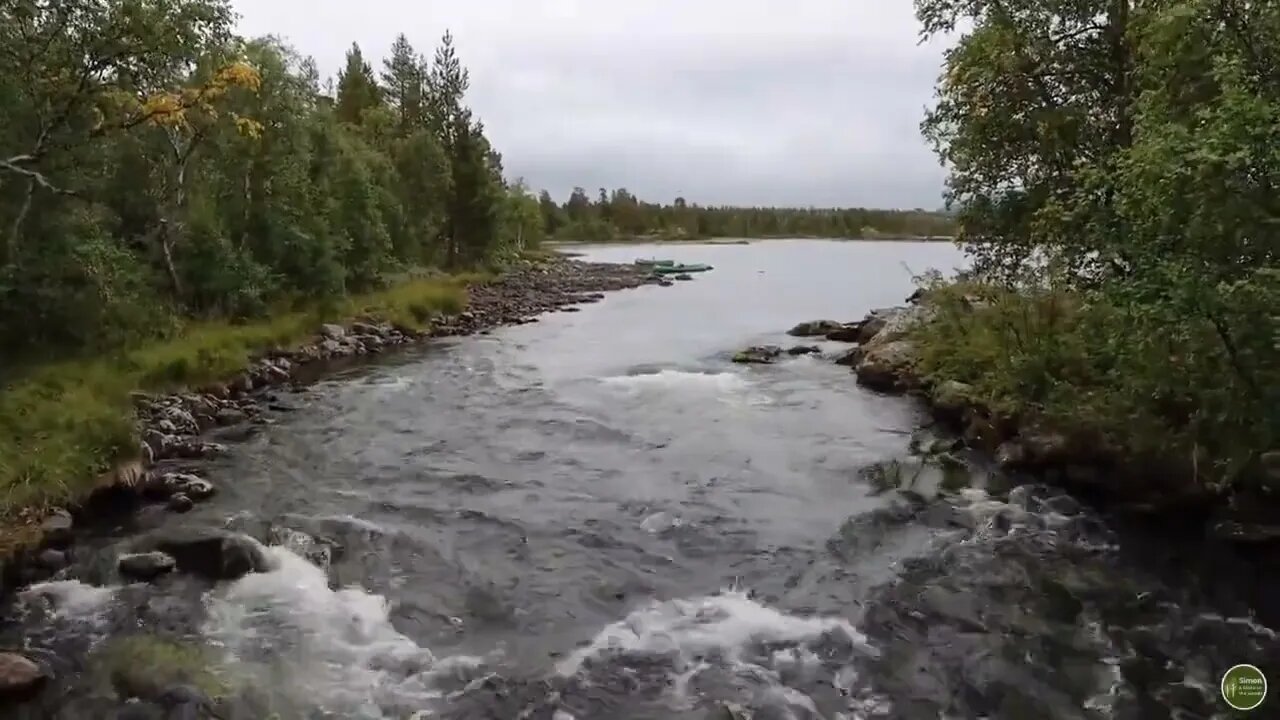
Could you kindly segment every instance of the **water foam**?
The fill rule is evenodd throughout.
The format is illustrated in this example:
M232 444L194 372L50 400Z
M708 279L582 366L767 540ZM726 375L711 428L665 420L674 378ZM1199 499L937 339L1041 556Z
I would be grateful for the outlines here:
M25 602L45 601L53 618L74 622L94 622L102 618L115 594L116 588L91 586L78 580L63 580L38 583L22 591L19 596Z
M288 701L361 718L404 717L406 709L418 709L441 696L432 683L433 672L451 672L470 659L455 658L439 663L432 653L392 627L388 599L354 587L331 590L325 572L287 549L272 546L266 550L274 561L274 571L248 575L210 597L205 634L238 662L271 664L270 671L286 675L287 681L275 685L291 695Z
M686 662L695 662L713 653L731 662L745 662L747 654L762 644L808 644L834 633L842 636L864 652L875 654L864 638L846 619L835 617L805 617L790 615L757 602L742 591L734 590L694 599L677 599L651 604L606 627L586 646L574 652L557 665L557 673L566 676L577 674L591 659L619 653L676 654Z
M712 394L727 394L741 392L749 387L748 381L740 375L730 372L711 373L668 369L664 369L654 373L615 376L603 378L601 382L607 386L635 392L658 391L702 392Z

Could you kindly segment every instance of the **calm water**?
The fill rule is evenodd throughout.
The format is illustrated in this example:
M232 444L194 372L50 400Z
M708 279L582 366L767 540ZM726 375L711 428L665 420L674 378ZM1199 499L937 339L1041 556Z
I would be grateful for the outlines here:
M22 601L33 620L8 625L6 636L49 651L71 681L68 692L26 712L32 717L109 717L126 706L102 687L98 650L125 633L156 633L204 646L233 691L228 716L302 718L531 718L591 720L728 717L722 703L736 703L757 718L1085 718L1208 717L1225 709L1216 698L1216 675L1233 663L1277 658L1274 633L1250 619L1223 615L1180 584L1147 576L1123 563L1114 530L1064 497L1026 487L998 501L978 491L935 500L874 492L861 470L904 455L919 416L908 402L859 390L847 369L810 356L766 367L735 367L728 358L746 344L791 344L784 330L804 319L856 320L873 307L897 304L912 290L911 274L960 265L960 254L947 244L780 241L746 245L588 248L589 260L623 261L652 256L713 264L716 270L670 288L647 287L612 295L605 302L485 336L442 342L349 372L282 401L295 408L208 470L223 493L181 521L236 527L268 542L285 528L336 541L343 549L326 570L279 546L271 549L280 569L210 589L176 577L156 586L120 586L108 569L125 540L106 539L62 581L33 588Z

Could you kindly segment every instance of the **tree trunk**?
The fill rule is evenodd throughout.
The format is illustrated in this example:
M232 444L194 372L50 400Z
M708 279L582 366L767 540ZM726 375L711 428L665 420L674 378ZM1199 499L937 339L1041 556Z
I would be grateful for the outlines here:
M0 257L0 264L12 264L17 265L19 261L19 247L22 227L32 206L36 187L36 179L29 180L23 201L17 214L11 226L10 232L7 238L4 257Z

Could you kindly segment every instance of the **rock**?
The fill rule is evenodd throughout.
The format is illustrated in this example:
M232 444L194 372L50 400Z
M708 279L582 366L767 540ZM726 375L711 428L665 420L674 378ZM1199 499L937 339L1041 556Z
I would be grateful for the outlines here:
M1022 428L1019 434L1019 438L1026 450L1028 461L1038 465L1054 465L1067 462L1073 459L1070 439L1064 434L1053 429L1041 426L1032 425Z
M830 341L847 342L858 342L861 335L862 325L859 323L844 325L837 329L830 332L826 333L825 338Z
M1026 448L1021 442L1015 441L1007 441L1000 444L996 452L996 462L1001 468L1006 470L1019 468L1026 464L1028 458L1028 454Z
M1263 486L1269 489L1273 492L1280 491L1280 451L1272 451L1263 453L1260 457L1260 463L1262 471L1262 479Z
M121 576L134 580L147 582L173 571L177 566L176 560L171 556L163 552L156 551L150 552L123 555L118 559L117 568Z
M67 554L60 550L50 548L42 551L36 556L36 561L39 566L47 570L55 572L64 568L68 563Z
M199 459L226 453L227 447L218 443L197 441L181 441L168 449L162 457L168 457L190 459Z
M382 337L388 333L388 329L382 326L364 322L355 322L351 324L351 331L357 334L369 336Z
M830 320L814 320L816 321L803 322L790 329L787 334L796 337L809 337L824 336L828 334L844 328L843 324Z
M689 281L693 280L692 275L683 273L674 275L674 279L678 281Z
M770 364L776 361L782 355L782 350L779 346L752 346L740 351L734 355L733 362L743 364Z
M813 346L794 346L787 350L787 353L792 356L798 356L816 354L820 352L820 348Z
M0 702L23 702L35 696L49 679L49 673L38 664L25 656L16 653L2 652L0 656Z
M849 350L836 358L835 363L838 365L854 367L860 362L865 353L861 347L856 347Z
M318 333L327 340L335 341L343 339L346 335L346 330L339 325L333 324L322 324Z
M43 542L47 547L60 548L70 544L73 537L73 519L67 511L62 509L55 509L41 524L40 530Z
M1226 518L1215 523L1210 528L1209 532L1213 537L1237 544L1268 544L1280 539L1280 523L1243 522Z
M962 416L964 411L971 403L971 399L974 388L967 383L951 380L940 383L934 387L930 399L935 415L948 419L957 420Z
M187 494L179 492L170 497L167 503L167 508L171 511L179 514L188 512L194 508L195 502Z
M707 715L706 720L752 720L753 714L744 707L736 703L725 702L719 704Z
M229 390L232 395L244 395L252 392L255 386L253 378L247 373L243 373L229 384Z
M154 429L150 429L146 431L144 438L144 443L148 448L153 459L158 460L166 457L169 450L178 440L172 435L163 433Z
M856 367L856 371L858 383L871 389L884 392L901 391L911 384L911 373L916 357L916 345L910 340L896 340L868 350Z
M196 501L207 499L216 493L216 487L210 482L196 475L187 473L166 473L158 478L158 489L161 494L168 496L183 494Z
M218 411L215 417L217 424L221 426L228 426L237 424L243 422L247 419L247 414L238 408L228 407Z
M141 547L146 551L158 551L173 557L179 570L211 580L235 580L251 572L262 572L269 569L269 563L260 546L253 540L246 536L210 528L172 528L156 531L141 539Z
M324 357L335 357L347 354L347 346L333 339L328 339L320 343L320 348Z

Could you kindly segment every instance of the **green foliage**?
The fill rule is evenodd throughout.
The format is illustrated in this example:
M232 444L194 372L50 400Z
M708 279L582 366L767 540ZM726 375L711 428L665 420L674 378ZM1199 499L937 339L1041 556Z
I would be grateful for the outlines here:
M546 234L561 242L604 242L616 240L695 240L713 238L817 237L855 239L925 238L951 236L954 231L953 220L943 213L914 210L828 209L706 207L688 203L679 197L670 206L641 201L624 188L609 192L602 190L597 201L592 201L582 188L575 188L563 206L558 206L547 192L542 193L538 202Z
M975 260L973 279L985 285L992 304L977 312L947 312L922 335L929 374L973 382L993 401L1023 413L1051 415L1060 423L1100 430L1116 445L1145 458L1177 457L1208 484L1231 483L1248 474L1257 454L1280 444L1280 350L1277 346L1280 248L1280 5L1211 0L1089 2L916 0L927 34L971 26L947 57L937 104L923 126L953 170L948 186L961 223L960 240Z
M95 650L93 667L102 683L108 686L122 699L135 697L155 699L174 686L184 685L194 687L215 701L227 696L232 690L229 673L217 663L215 653L192 641L180 641L154 635L131 635L111 639Z

